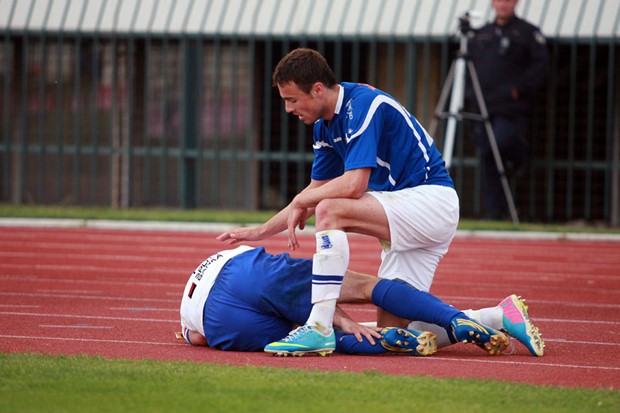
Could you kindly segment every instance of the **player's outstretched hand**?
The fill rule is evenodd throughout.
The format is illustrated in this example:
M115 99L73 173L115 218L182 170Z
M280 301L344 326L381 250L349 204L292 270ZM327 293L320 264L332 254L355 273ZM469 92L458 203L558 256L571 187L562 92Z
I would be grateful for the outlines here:
M224 232L215 238L219 241L226 242L231 245L244 241L257 241L263 239L262 234L259 227L255 226L253 227L240 227Z
M381 339L382 337L380 333L381 329L375 328L371 328L360 324L352 320L347 318L342 320L339 326L344 333L348 334L352 334L356 337L359 342L363 341L364 336L370 344L375 345L375 339Z

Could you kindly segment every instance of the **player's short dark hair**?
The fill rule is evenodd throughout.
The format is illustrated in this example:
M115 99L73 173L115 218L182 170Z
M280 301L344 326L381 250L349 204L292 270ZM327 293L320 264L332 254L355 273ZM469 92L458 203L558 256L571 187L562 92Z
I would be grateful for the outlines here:
M290 52L280 60L273 73L272 78L273 86L294 82L300 89L306 93L310 93L312 86L317 82L322 82L326 87L331 87L336 84L335 74L323 56L316 51L308 48L299 48Z

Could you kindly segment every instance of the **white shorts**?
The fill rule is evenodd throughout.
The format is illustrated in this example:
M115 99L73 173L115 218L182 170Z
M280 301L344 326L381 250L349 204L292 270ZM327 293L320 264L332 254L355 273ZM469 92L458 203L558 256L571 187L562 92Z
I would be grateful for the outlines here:
M388 219L391 236L390 242L382 242L382 260L378 276L385 279L400 279L423 291L429 291L439 262L448 250L457 229L459 218L459 200L455 189L437 185L421 185L416 187L392 192L368 192L382 204Z

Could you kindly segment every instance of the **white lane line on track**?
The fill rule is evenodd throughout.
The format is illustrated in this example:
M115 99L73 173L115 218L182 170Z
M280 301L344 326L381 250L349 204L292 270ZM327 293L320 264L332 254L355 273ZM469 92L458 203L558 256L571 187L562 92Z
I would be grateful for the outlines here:
M63 314L55 314L33 313L9 312L0 312L0 315L21 316L51 317L64 318L91 319L110 320L129 321L152 322L180 323L179 319L170 320L172 319L163 319L141 318L122 317L100 316L85 315Z
M0 338L15 339L25 339L46 340L67 341L90 342L110 343L125 344L140 344L151 345L174 346L187 346L185 341L177 343L159 342L149 342L130 340L122 340L100 339L86 339L80 338L58 337L32 336L4 335L0 335Z
M136 273L143 276L145 272L144 268L136 267L121 268L106 266L84 265L47 264L27 264L23 265L9 264L4 264L0 263L0 269L7 270L21 270L26 269L31 271L34 270L56 271L61 270L67 272L74 272L78 271L81 273L94 272L98 275L107 274L111 274L116 275L120 273L126 274L129 273ZM186 268L168 268L154 267L147 270L152 273L167 275L172 274L185 274L189 277L195 267L195 265L192 269Z
M73 255L71 258L78 261L87 258L90 260L108 260L112 257L116 263L121 262L126 262L131 263L144 261L144 254L123 255L113 251L108 254L97 254L91 253L84 256L79 256ZM0 257L17 258L32 258L41 261L45 261L49 259L58 259L58 253L43 253L39 251L30 252L30 251L19 252L11 251L0 251ZM169 263L175 261L184 262L185 258L177 256L164 256L160 255L148 257L149 262L164 262Z
M20 256L28 256L35 249L43 253L53 254L61 250L71 250L75 256L84 254L99 253L107 254L108 253L115 254L121 251L127 251L118 245L123 245L128 243L126 238L119 242L117 241L90 243L65 241L63 237L62 241L57 240L53 242L49 242L22 240L15 240L11 242L0 242L0 247L8 246L26 249ZM173 256L182 253L188 255L195 253L200 254L205 251L203 246L187 244L187 245L174 246L161 244L157 245L143 243L132 246L131 252L150 253L166 253ZM130 240L129 243L134 243Z
M39 328L61 328L80 329L113 329L116 327L108 326L99 326L81 325L77 324L79 325L39 325Z
M620 344L613 342L604 342L596 341L598 342L591 341L571 340L561 339L563 338L555 339L550 339L546 337L543 337L545 343L549 343L554 342L554 343L573 344L583 344L588 345L593 344L598 345L611 346L613 347L620 346Z
M180 311L179 308L168 308L146 307L109 307L110 310L118 310L132 312L136 313L148 311L152 311L159 312L157 311L166 312L173 312L177 313Z
M583 308L601 308L620 309L620 304L586 302L566 301L555 301L534 299L536 300L525 299L527 305L533 304L537 306L540 305L548 305L572 307ZM473 297L455 296L439 295L439 298L446 302L450 303L463 301L470 302L474 300L481 302L492 302L496 303L498 302L497 298Z
M179 299L162 299L147 297L143 298L133 297L105 296L69 295L71 294L52 294L32 293L28 293L0 292L0 296L32 297L63 298L77 299L100 300L108 300L131 301L163 302L170 303L179 303Z
M525 365L541 367L546 367L578 369L592 369L597 370L620 371L620 367L603 366L578 365L555 363L548 363L541 360L537 362L510 361L500 360L493 356L490 361L483 359L479 360L438 356L435 355L431 357L416 357L415 360L432 362L435 361L447 361L452 362L456 361L476 363L517 365L521 366ZM151 345L172 346L187 346L184 342L175 343L163 342L149 342L129 340L88 339L80 338L48 337L42 336L0 335L0 338L14 339L67 341L88 342L96 342L126 344Z
M590 320L585 320L563 319L537 318L531 318L532 321L537 323L538 322L562 323L575 323L587 325L593 324L608 325L617 326L619 321L612 321Z
M0 307L17 308L40 308L40 306L38 305L26 305L8 304L0 304Z
M141 279L127 280L126 278L118 280L106 278L105 280L101 279L94 279L48 278L44 278L37 276L3 275L5 276L0 276L0 281L17 281L22 282L27 281L31 283L35 282L40 283L49 283L92 284L115 285L135 285L155 287L161 287L184 288L186 280L178 283L163 282L150 279ZM75 267L76 271L81 271L81 267ZM188 277L192 273L188 272ZM144 273L143 269L140 273Z
M525 365L532 366L569 368L574 369L594 369L599 370L620 371L620 367L606 366L575 365L571 364L549 363L543 361L539 362L508 361L503 360L499 360L495 357L491 357L493 360L487 360L481 359L481 360L445 357L434 355L431 357L416 357L415 360L432 361L442 360L443 361L457 361L477 363L481 363L517 365L521 366Z
M66 294L99 294L103 292L102 290L69 290L57 289L59 290L53 289L39 289L35 290L36 293L53 294L61 293Z

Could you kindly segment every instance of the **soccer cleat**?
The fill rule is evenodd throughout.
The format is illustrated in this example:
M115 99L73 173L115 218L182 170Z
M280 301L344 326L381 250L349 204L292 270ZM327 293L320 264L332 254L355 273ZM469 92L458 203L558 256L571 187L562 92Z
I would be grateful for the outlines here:
M421 332L409 329L392 327L386 327L381 332L382 338L380 342L384 348L391 352L406 353L418 356L426 356L434 354L437 350L437 336L431 332Z
M297 356L302 356L306 354L317 354L323 356L330 354L336 349L336 340L334 331L332 330L331 334L325 336L309 325L305 325L292 330L288 336L281 340L268 344L264 349L265 352L280 356L286 356L290 355Z
M542 357L544 353L544 349L545 345L538 328L533 325L528 316L527 309L523 299L517 295L513 294L501 301L498 306L502 308L503 313L502 322L503 326L502 330L522 343L530 352L534 356Z
M452 333L457 340L464 343L473 343L484 350L491 355L500 355L503 351L509 347L509 339L502 332L481 324L469 318L455 317L451 322Z

